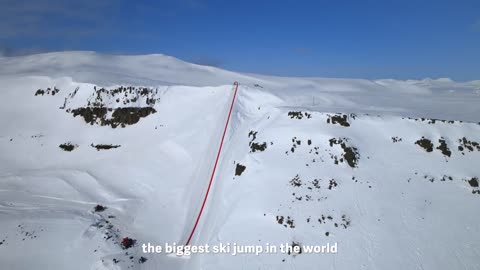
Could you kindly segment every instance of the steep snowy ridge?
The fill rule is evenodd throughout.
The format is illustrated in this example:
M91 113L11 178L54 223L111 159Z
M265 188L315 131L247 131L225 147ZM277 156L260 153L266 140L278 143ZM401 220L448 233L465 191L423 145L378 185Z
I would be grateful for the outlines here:
M478 215L480 169L477 165L480 160L480 85L478 81L456 82L446 79L413 81L310 78L288 78L238 73L191 64L163 55L135 56L107 56L89 52L65 52L0 59L0 126L0 269L310 269L313 265L320 269L479 269L480 219ZM187 258L142 252L141 244L184 243L191 230L205 193L231 100L233 80L241 83L212 189L192 244L278 245L282 244L319 245L338 243L338 252L334 254L221 254L195 254ZM133 248L122 241L126 237L133 240Z
M241 256L234 257L213 255L197 257L198 264L189 269L199 269L201 265L212 265L212 269L226 269L235 264L248 269L257 267L308 268L313 265L323 268L349 269L354 266L383 269L399 264L408 268L445 269L461 265L468 269L477 267L478 263L471 251L478 241L474 233L480 228L472 214L478 202L478 189L475 185L479 172L475 165L480 157L478 143L472 150L460 151L464 136L478 142L480 127L477 123L446 122L388 116L342 115L309 111L305 108L278 108L274 110L258 106L258 113L235 128L234 141L225 155L226 172L220 177L222 183L217 185L216 198L212 199L211 210L218 219L210 218L205 224L210 230L204 233L204 243L274 244L295 243L310 245L338 242L342 251L334 255L317 255L305 254L294 257L283 254L265 255L250 261ZM416 143L425 136L434 146L430 153ZM247 167L240 176L233 175L238 164ZM267 146L265 150L253 151L252 142ZM450 251L460 255L458 260L448 260ZM352 163L348 151L342 147L342 143L355 153ZM450 153L441 151L441 141L445 141ZM333 119L340 119L334 125Z

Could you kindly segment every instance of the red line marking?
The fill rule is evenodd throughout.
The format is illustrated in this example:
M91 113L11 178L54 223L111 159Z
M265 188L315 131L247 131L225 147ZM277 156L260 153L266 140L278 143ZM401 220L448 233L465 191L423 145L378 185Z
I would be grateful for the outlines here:
M235 100L237 93L239 83L237 82L234 83L235 88L234 95L230 107L227 120L224 129L222 137L219 148L217 154L213 170L210 179L208 186L201 208L197 217L193 228L185 245L185 247L189 245L192 238L196 229L202 214L209 194L216 170L219 159L223 145L224 140L228 126L231 115L234 105Z

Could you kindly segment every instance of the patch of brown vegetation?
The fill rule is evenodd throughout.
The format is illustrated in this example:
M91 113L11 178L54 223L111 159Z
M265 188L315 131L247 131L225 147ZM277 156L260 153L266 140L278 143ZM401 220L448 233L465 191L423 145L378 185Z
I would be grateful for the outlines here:
M40 95L42 96L46 94L46 95L50 95L54 96L56 94L60 91L58 88L54 87L53 89L51 88L47 88L46 90L40 89L39 89L35 92L35 96L39 96Z
M134 107L126 107L113 109L104 107L83 107L81 108L70 110L74 117L79 116L83 117L86 122L92 125L97 124L103 126L110 126L113 128L120 126L123 128L128 125L132 125L138 123L140 119L146 117L151 114L156 113L155 109L151 107L144 107L140 108ZM107 119L107 112L113 110L112 118Z
M451 152L446 143L445 139L442 137L439 141L440 145L435 149L437 149L441 151L443 155L450 157L452 152Z
M330 145L332 148L334 144L339 145L340 145L344 152L341 156L344 158L339 160L343 163L343 159L345 159L349 166L353 168L357 167L360 156L356 147L349 146L348 147L346 143L347 139L340 139L333 138L329 140ZM338 164L338 161L336 161L336 164Z
M394 143L401 142L402 140L402 138L396 137L392 137L393 144Z
M431 141L422 136L422 138L421 139L416 141L415 144L419 145L421 147L427 152L432 152L433 150L433 145Z
M257 152L257 151L261 152L266 150L267 148L267 143L265 142L261 143L255 142L257 135L258 132L253 130L249 132L248 136L250 139L250 137L252 138L249 144L251 151L249 152Z
M463 137L463 138L458 140L460 144L458 147L458 150L462 152L466 149L470 152L476 151L474 150L480 151L480 144L477 142L468 140L467 138ZM464 154L463 152L462 154Z
M59 147L65 151L71 152L72 151L78 146L73 144L69 142L68 143L60 144Z
M98 145L91 144L91 147L93 147L97 149L97 151L104 150L112 149L113 148L117 148L121 146L119 145L115 145L109 144L111 145L103 144L96 144Z
M341 114L339 115L334 115L332 116L328 115L327 123L338 124L345 127L349 127L350 125L350 123L348 121L348 116L345 114Z
M289 248L288 253L288 255L293 255L293 256L297 255L302 254L303 250L301 243L297 242L292 242L291 247L292 245L291 251Z
M241 176L241 174L245 171L246 167L247 166L242 165L238 163L237 163L235 172L235 176Z
M306 112L296 111L290 111L289 113L288 111L288 116L292 119L302 119L304 117L308 118L307 119L311 118L311 114Z
M300 187L302 185L302 181L299 176L298 173L294 178L290 180L290 184L295 187Z
M470 178L472 179L468 180L469 185L474 188L478 188L479 186L479 182L478 178L474 177L475 178Z

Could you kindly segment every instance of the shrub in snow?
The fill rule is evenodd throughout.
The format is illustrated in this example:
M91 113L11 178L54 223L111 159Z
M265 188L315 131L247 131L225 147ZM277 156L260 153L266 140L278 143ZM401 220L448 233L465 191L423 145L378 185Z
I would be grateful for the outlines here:
M127 249L133 247L136 241L137 240L132 239L128 237L126 237L122 239L121 244L121 245L123 249Z

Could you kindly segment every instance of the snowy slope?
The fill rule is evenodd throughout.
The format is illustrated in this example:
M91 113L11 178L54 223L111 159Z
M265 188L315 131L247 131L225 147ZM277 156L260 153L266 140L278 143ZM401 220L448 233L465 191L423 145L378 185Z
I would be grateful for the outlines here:
M456 82L447 79L411 81L308 78L286 78L238 73L188 63L163 55L131 56L109 56L88 52L62 52L0 59L1 100L0 115L0 269L308 269L312 267L342 269L479 269L480 219L476 214L480 197L478 189L480 150L480 81ZM305 246L338 242L337 254L267 254L255 255L199 254L184 258L142 252L141 243L184 243L193 225L206 189L233 92L232 81L240 81L239 91L211 195L192 243L197 245L227 243L254 245L297 243ZM137 239L134 247L122 250L122 237ZM107 206L106 211L94 212L96 204ZM73 146L73 151L63 151L61 144ZM245 168L241 175L234 175L241 164Z
M238 142L231 145L224 158L226 169L221 176L205 230L200 234L203 241L213 244L223 243L262 244L300 243L306 246L338 242L338 254L302 254L294 257L283 254L265 255L250 260L239 256L222 258L215 255L199 257L195 269L200 269L200 265L212 265L203 269L228 269L230 264L241 265L245 269L310 269L312 265L319 269L453 269L476 269L480 266L477 253L480 227L476 213L478 206L479 192L467 182L478 175L479 148L473 151L458 151L459 139L465 137L479 141L480 125L473 123L446 123L404 119L393 116L362 116L349 117L350 127L327 123L330 113L309 112L311 118L293 119L288 116L290 109L257 107L251 96L245 97L246 91L242 91L244 102L249 104L251 114L241 114L231 141ZM343 139L349 147L355 147L359 161L352 167L341 159L344 152L339 145L329 143L332 138ZM249 144L253 138L247 136L251 130L257 132L255 141L268 144L265 151L252 153ZM415 144L423 135L434 143L434 151L428 152ZM446 156L437 148L443 138L451 151L450 157ZM234 161L247 167L241 176L233 176L236 167Z

